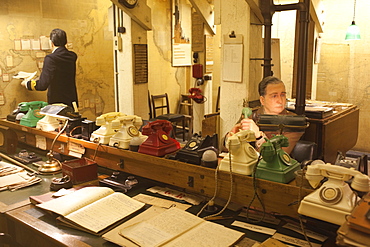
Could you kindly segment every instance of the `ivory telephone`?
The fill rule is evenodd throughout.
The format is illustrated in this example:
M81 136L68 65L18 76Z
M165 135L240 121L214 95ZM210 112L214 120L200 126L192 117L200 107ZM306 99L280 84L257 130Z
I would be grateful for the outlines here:
M101 144L109 144L110 139L117 131L116 129L112 128L112 124L113 120L117 119L119 117L127 115L119 112L108 112L110 113L103 114L100 116L96 118L96 123L95 121L96 126L101 126L91 134L90 141L97 142Z
M235 134L234 134L227 139L226 146L229 150L230 153L225 156L221 161L219 168L219 170L226 171L230 171L230 155L231 157L231 168L232 172L245 175L251 175L256 164L258 159L258 155L255 149L250 144L250 142L254 142L256 140L254 131L250 130L242 130Z
M149 137L139 146L138 152L156 156L163 156L170 153L174 152L180 148L180 143L176 140L170 137L170 133L172 129L172 123L166 120L158 120L151 122L144 126L142 130L142 134Z
M112 129L119 132L117 132L110 138L109 145L111 146L118 147L124 149L129 149L130 142L133 137L140 137L143 141L148 137L143 135L142 135L140 131L139 130L143 123L141 117L134 115L128 115L124 116L120 116L116 118L116 119L112 121Z
M338 225L342 225L346 220L346 215L349 215L355 206L357 201L360 199L348 184L348 181L352 179L351 186L356 191L367 192L370 190L369 183L370 181L368 176L354 169L333 165L329 163L319 162L313 162L307 166L306 178L313 188L317 188L325 176L328 180L322 184L319 188L307 196L302 200L298 209L298 213Z

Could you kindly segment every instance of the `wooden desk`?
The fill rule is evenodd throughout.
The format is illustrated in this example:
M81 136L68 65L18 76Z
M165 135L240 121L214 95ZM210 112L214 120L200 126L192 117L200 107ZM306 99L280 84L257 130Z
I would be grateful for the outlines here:
M303 140L312 141L317 144L318 157L326 162L334 164L338 151L345 153L354 147L357 141L358 136L359 118L359 109L353 105L341 110L340 110L332 115L322 119L317 119L309 118L310 126L306 130L302 138Z
M191 192L211 198L214 194L215 180L215 169L208 168L168 159L148 155L90 142L61 135L55 143L54 151L68 155L71 147L79 146L85 149L84 157L92 159L96 161L98 165L114 170L120 170L125 172L171 185L182 188L187 192ZM298 200L299 187L270 181L257 179L258 187L258 192L264 204L267 211L274 212L294 217L298 217L298 205L294 203ZM46 132L33 128L22 126L16 123L5 120L0 120L0 125L8 127L14 131L18 137L18 141L33 146L37 146L36 140L36 136L47 139L46 140L48 150L57 132ZM248 205L252 199L254 194L253 178L249 176L234 174L233 179L231 201L243 205ZM223 199L228 200L231 189L230 184L230 175L226 172L220 171L218 177L218 196ZM312 192L312 190L306 189L302 189L300 194L302 198ZM254 200L252 205L262 208L258 200Z

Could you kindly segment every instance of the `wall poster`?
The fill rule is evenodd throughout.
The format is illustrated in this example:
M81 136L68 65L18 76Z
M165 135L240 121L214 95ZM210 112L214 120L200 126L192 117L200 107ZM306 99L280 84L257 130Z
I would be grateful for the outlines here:
M191 15L192 17L191 6L187 0L173 0L172 5L173 14L172 21L172 66L191 66L192 62L191 45Z

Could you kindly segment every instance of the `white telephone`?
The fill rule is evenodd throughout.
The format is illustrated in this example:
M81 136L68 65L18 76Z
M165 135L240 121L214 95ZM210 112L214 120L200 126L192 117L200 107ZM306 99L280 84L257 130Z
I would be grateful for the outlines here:
M90 141L95 142L97 142L101 144L108 144L110 139L116 132L116 130L112 128L112 124L113 120L114 120L121 116L127 115L119 112L111 112L109 113L103 114L100 116L96 118L96 125L102 127L100 127L91 134Z
M307 167L306 178L312 187L316 188L324 177L329 179L321 185L322 186L307 196L302 200L298 209L298 213L304 215L339 225L342 225L346 220L345 216L350 214L356 203L360 199L351 189L346 181L352 179L351 186L356 191L367 192L370 190L369 183L370 181L368 176L354 169L329 164L322 161L314 161L309 165Z
M256 164L258 159L257 151L248 143L255 141L255 133L251 130L242 130L235 134L234 134L227 139L226 145L229 149L230 154L231 158L231 164L232 172L245 175L251 175ZM228 153L220 162L219 170L226 171L230 171L230 159Z
M112 121L112 129L117 130L119 131L111 137L109 143L110 146L118 147L124 149L129 149L129 145L132 138L135 137L139 137L143 141L148 137L143 135L142 135L139 129L142 125L143 124L142 119L142 118L135 115L128 115L124 116L121 116Z

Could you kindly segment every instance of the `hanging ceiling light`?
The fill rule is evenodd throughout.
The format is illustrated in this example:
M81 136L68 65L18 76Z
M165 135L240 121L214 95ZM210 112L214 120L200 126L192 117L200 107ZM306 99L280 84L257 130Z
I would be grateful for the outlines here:
M356 0L354 0L354 11L353 20L351 24L348 28L346 34L345 40L359 40L361 39L360 35L360 31L358 26L355 23L355 14L356 4Z

